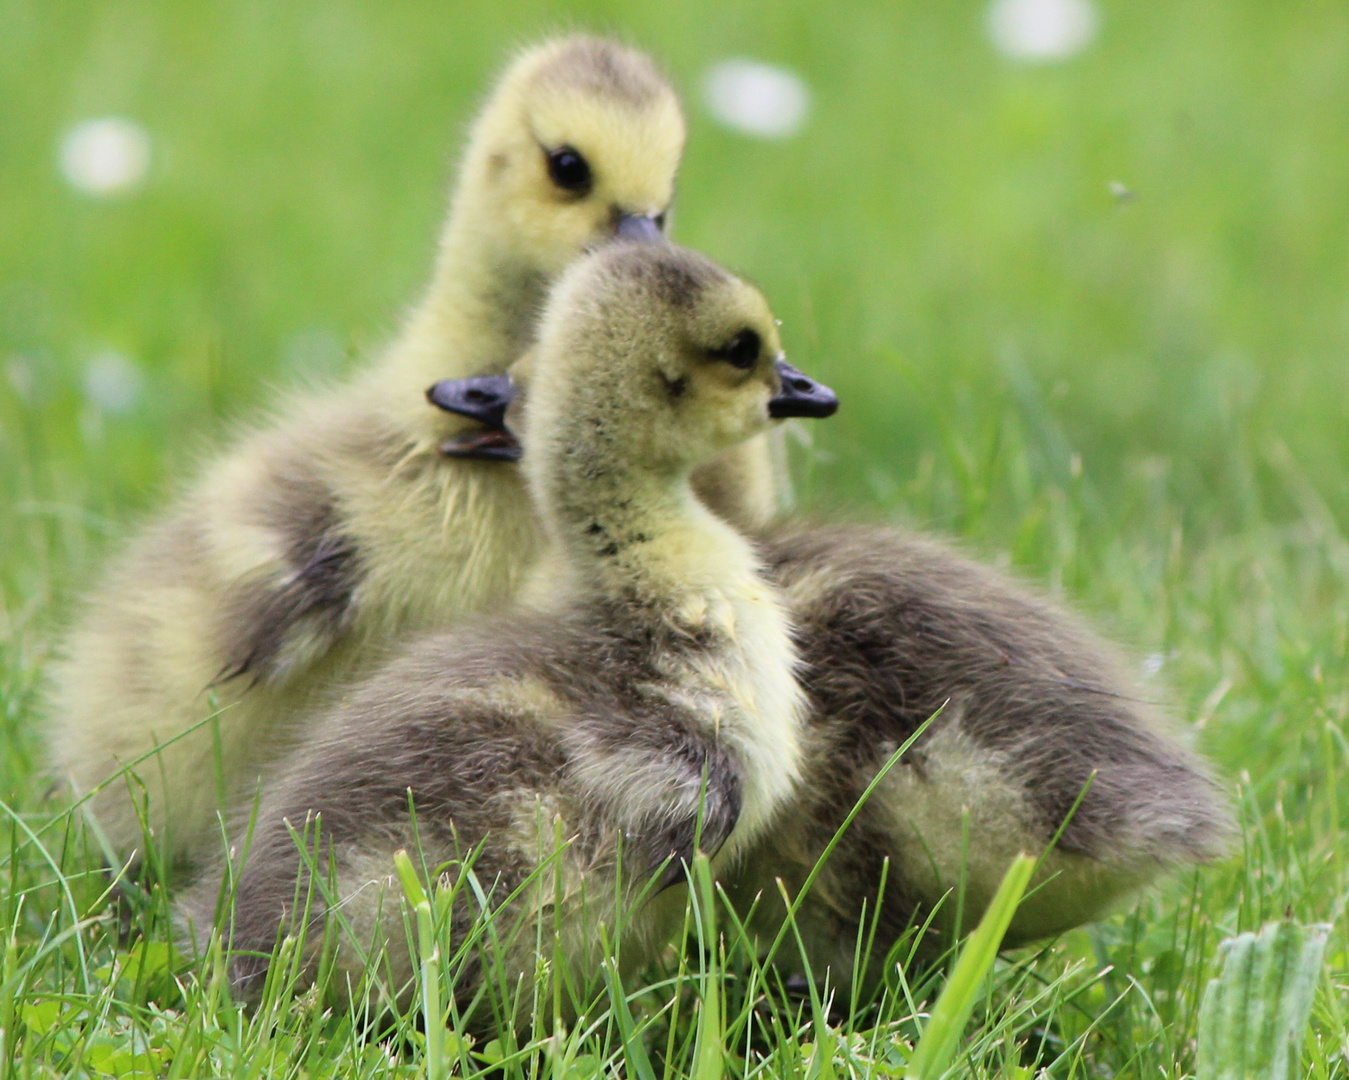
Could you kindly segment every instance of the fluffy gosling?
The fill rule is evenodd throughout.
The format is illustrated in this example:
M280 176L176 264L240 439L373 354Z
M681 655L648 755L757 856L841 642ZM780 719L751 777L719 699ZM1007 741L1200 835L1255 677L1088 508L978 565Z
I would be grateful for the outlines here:
M610 235L660 237L686 132L676 96L647 56L608 41L573 36L527 52L509 67L472 130L430 286L395 343L379 361L330 391L288 399L274 422L244 436L212 462L170 509L136 536L87 600L54 671L50 752L55 768L81 795L160 747L135 769L137 782L114 778L91 805L118 858L134 857L142 845L142 812L171 860L188 860L218 844L217 808L251 796L259 770L299 737L295 719L335 681L367 670L395 638L501 605L525 579L542 542L519 471L465 458L484 441L480 428L427 402L422 393L439 378L503 371L527 348L546 286L578 253ZM728 468L741 479L721 502L744 521L771 513L772 487L766 449L761 440L729 450Z
M775 933L784 914L776 879L795 897L829 841L893 752L940 708L940 716L881 782L826 863L796 917L816 978L830 968L834 986L851 983L855 950L873 918L879 927L863 981L874 984L894 942L936 908L935 928L969 930L984 912L1014 854L1053 848L1005 937L1009 946L1049 937L1098 918L1168 870L1220 857L1233 830L1228 805L1204 763L1178 743L1122 667L1114 650L1075 618L1006 578L934 541L885 527L800 527L778 531L759 545L795 621L810 711L801 786L778 830L746 857L729 888L745 904L759 894L758 928ZM877 893L887 860L886 885L878 910ZM930 953L945 935L917 945Z
M885 880L874 956L867 957L867 982L881 976L887 952L904 931L934 911L938 930L976 923L1017 852L1042 852L1059 836L1036 884L1010 927L1009 945L1054 935L1099 917L1168 869L1220 856L1233 827L1227 805L1204 764L1176 741L1124 672L1113 649L1078 620L1006 578L932 540L891 528L795 525L762 532L758 545L791 610L809 704L801 785L780 825L726 877L727 889L747 911L756 900L754 928L771 940L785 916L776 882L780 878L795 898L834 834L893 752L940 708L941 715L883 781L833 852L795 917L815 975L830 968L835 985L850 982L864 902L875 919L877 890ZM518 392L518 385L502 380L492 387L498 404ZM487 424L496 418L464 405ZM936 948L940 933L919 948Z
M619 892L629 897L664 863L669 883L696 845L732 860L767 829L797 778L802 700L788 621L750 542L699 502L689 480L697 462L767 430L771 417L830 414L833 395L799 375L783 382L775 321L758 292L698 255L672 247L620 243L589 257L564 274L542 319L523 470L551 546L531 610L502 615L424 639L354 690L313 729L311 738L264 786L250 846L233 873L233 903L227 918L233 985L243 999L258 995L279 933L295 934L307 980L319 969L325 913L341 913L330 984L358 986L376 956L395 996L407 994L413 969L391 873L396 850L417 847L432 873L464 874L466 858L494 903L520 892L495 918L499 941L455 987L463 1005L477 990L484 962L499 966L510 986L536 968L535 918L561 927L561 947L578 986L596 973L601 925L614 941ZM184 907L192 927L210 927L222 878L218 872L199 885ZM664 936L648 906L620 934L628 957ZM309 881L293 829L305 833L323 881ZM453 911L452 937L464 942L475 912L467 901ZM619 882L619 851L630 880Z

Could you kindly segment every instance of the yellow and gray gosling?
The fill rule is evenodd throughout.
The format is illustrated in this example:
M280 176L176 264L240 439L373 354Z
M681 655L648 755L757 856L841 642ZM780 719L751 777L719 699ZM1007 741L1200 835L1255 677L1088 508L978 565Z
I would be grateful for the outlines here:
M1096 918L1169 869L1219 857L1233 828L1228 807L1203 762L1180 745L1124 672L1115 650L1075 618L1016 583L935 541L893 528L794 524L761 532L758 547L791 611L810 708L804 744L803 782L777 827L724 878L729 892L747 910L758 896L753 927L768 941L777 934L784 914L776 879L795 897L830 840L895 750L940 708L942 714L880 784L831 855L795 917L816 976L830 969L835 985L850 982L865 900L869 919L877 919L877 888L886 880L866 981L880 977L887 952L910 924L919 925L936 907L935 928L970 927L979 919L1011 859L1020 851L1042 853L1063 829L1007 936L1009 945L1051 936ZM780 957L789 964L798 960L793 941ZM502 383L496 393L507 398L518 388Z
M164 514L137 534L87 600L54 671L50 743L53 766L82 795L162 745L160 752L136 767L136 785L118 776L92 802L97 819L121 859L143 846L139 804L148 799L148 822L173 859L187 859L219 843L216 813L222 801L250 799L259 769L299 738L296 719L335 681L368 669L394 639L502 605L526 577L542 542L519 471L465 458L486 438L477 426L433 406L422 395L438 378L504 371L527 348L546 286L580 251L611 235L658 238L671 201L685 133L677 97L647 56L603 39L570 36L524 53L506 72L472 130L430 286L399 337L379 361L332 390L288 398L274 421L245 435L217 457ZM722 503L744 523L771 513L772 483L763 439L729 450L729 470L741 479Z
M619 893L629 896L663 865L671 883L699 843L721 861L735 858L766 831L797 780L803 702L787 618L750 542L699 502L689 480L694 465L769 428L772 417L832 413L832 393L799 375L783 381L776 326L760 293L694 253L668 246L616 243L565 273L542 318L523 472L540 513L550 550L531 607L420 640L350 693L312 728L309 740L264 785L250 845L233 869L233 904L223 918L235 991L245 999L260 993L278 935L297 935L306 982L319 969L325 915L341 923L329 985L359 986L371 957L381 957L395 998L409 992L412 968L392 864L398 848L416 849L433 874L463 875L465 858L494 906L521 890L495 917L500 946L487 947L454 988L462 1003L476 993L486 962L513 988L537 967L535 920L561 927L561 947L578 986L597 971L601 925L614 941ZM198 934L211 923L223 876L218 872L196 886L184 910ZM649 907L637 911L621 936L629 956L662 937ZM467 885L450 929L454 942L465 942L475 911ZM310 881L293 831L307 834L320 881Z
M784 913L777 878L795 898L830 840L892 753L934 713L941 714L879 784L826 863L796 917L816 978L829 971L836 987L852 983L855 949L875 919L878 930L863 982L880 979L891 945L936 908L933 939L916 945L929 955L957 924L966 931L978 921L1016 853L1050 853L1004 939L1009 946L1056 935L1098 918L1167 871L1220 857L1234 829L1226 800L1203 762L1179 743L1124 670L1116 651L1076 619L1003 576L935 542L888 527L783 527L759 546L789 606L802 659L802 682L810 704L801 787L776 831L747 856L727 885L743 905L758 895L757 928L775 935Z

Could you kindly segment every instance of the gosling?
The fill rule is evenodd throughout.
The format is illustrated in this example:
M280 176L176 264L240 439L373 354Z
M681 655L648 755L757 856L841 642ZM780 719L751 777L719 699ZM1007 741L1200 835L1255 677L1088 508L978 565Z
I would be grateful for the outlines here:
M664 865L657 887L677 881L697 842L720 862L734 859L767 830L798 776L802 700L787 617L749 541L700 503L690 484L691 469L709 456L764 432L775 417L832 413L833 394L800 376L784 381L776 326L760 293L703 258L679 248L619 242L565 272L542 317L523 471L550 546L530 608L423 639L357 688L314 727L308 742L263 786L249 849L232 871L233 903L227 915L233 986L243 1000L260 994L273 947L283 934L295 936L306 982L324 966L332 986L360 987L376 957L396 998L409 992L412 970L400 904L388 890L396 850L416 847L433 874L464 875L466 859L493 904L498 940L455 986L462 1005L479 990L485 966L503 972L508 986L535 973L535 918L560 926L567 971L579 987L597 972L601 927L631 956L669 936L647 904L614 934L621 903ZM224 871L205 877L184 904L186 922L199 933L211 925ZM452 912L452 940L466 941L475 912L467 901ZM320 925L329 912L342 924L334 954L324 958ZM305 864L322 868L317 883L302 871Z
M600 39L570 36L525 53L508 69L472 130L430 288L383 359L329 392L286 400L276 421L246 435L214 461L165 514L137 535L84 606L54 671L50 758L78 795L99 790L91 809L119 860L143 853L143 817L170 863L191 861L218 844L217 809L251 797L260 770L299 738L298 721L336 679L360 675L401 635L445 627L466 615L499 607L525 580L542 540L518 470L471 459L491 435L427 401L422 393L439 378L504 371L527 347L546 286L580 251L611 235L657 240L665 223L685 134L678 99L645 55ZM721 508L744 523L770 514L773 490L767 451L760 439L731 450L728 467L741 481L726 488Z
M835 986L880 978L890 948L931 914L933 934L911 946L930 956L950 932L976 923L1017 852L1050 853L1006 937L1009 946L1055 935L1101 916L1167 870L1220 857L1233 828L1228 807L1204 763L1180 745L1128 677L1114 649L1071 615L935 540L892 528L795 524L760 533L758 547L792 614L809 704L802 783L778 827L727 876L728 893L753 914L752 927L766 942L778 936L785 913L777 880L796 898L834 836L892 754L934 714L940 714L915 745L883 778L824 865L794 916L815 975L830 970ZM865 901L876 944L863 973L853 972ZM498 422L448 382L441 389L484 424ZM518 395L523 385L503 378L490 385L499 408Z
M1115 650L1073 617L1013 582L935 541L886 527L800 526L779 531L759 546L794 620L809 708L802 783L779 829L749 854L728 888L745 906L758 896L757 928L776 937L784 912L777 880L796 898L837 830L897 749L933 714L937 718L882 779L825 863L794 918L816 978L830 971L834 985L877 984L892 946L932 915L927 939L904 943L901 953L932 956L954 932L968 931L978 921L1017 852L1047 855L1004 940L1008 947L1048 938L1101 917L1167 871L1222 856L1234 829L1228 804L1205 764L1178 742L1124 669ZM854 972L854 955L875 924L875 946L863 972Z

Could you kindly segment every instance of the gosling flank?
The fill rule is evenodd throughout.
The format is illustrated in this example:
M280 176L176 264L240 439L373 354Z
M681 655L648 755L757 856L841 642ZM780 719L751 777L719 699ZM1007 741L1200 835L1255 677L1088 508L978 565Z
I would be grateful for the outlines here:
M295 721L335 680L360 674L402 634L445 627L467 614L496 608L516 592L542 544L519 470L465 458L481 437L478 427L427 402L423 392L439 378L504 371L527 348L547 284L582 250L611 235L660 238L686 133L677 98L647 56L599 38L569 37L524 53L506 72L472 130L429 289L382 360L332 390L285 400L275 421L240 438L159 518L136 536L89 599L67 639L53 682L51 760L79 795L112 778L91 805L119 858L134 858L142 844L141 805L170 859L188 862L218 842L217 808L252 797L258 771L300 736ZM736 474L718 507L744 525L771 513L773 484L766 445L761 439L730 450L722 467ZM117 772L163 747L137 767L134 784Z
M233 904L227 918L233 987L246 1000L259 994L278 934L296 934L307 979L315 976L323 951L319 925L331 911L342 923L329 985L361 986L369 956L381 956L395 997L408 993L412 973L401 907L389 888L396 850L418 847L427 867L456 879L475 848L474 874L495 905L520 890L496 917L499 962L510 986L535 972L535 917L560 925L563 951L578 986L597 971L600 925L630 952L662 939L649 905L616 937L619 893L629 895L663 865L670 884L696 845L731 860L767 830L797 779L802 705L789 624L750 542L697 500L689 479L697 462L767 430L771 417L832 412L832 394L803 378L782 382L776 325L758 292L691 251L618 242L566 271L542 318L523 470L550 545L533 607L422 639L353 691L312 729L311 739L264 785L250 847L233 870ZM223 876L218 872L197 886L185 904L187 922L199 931L211 925ZM467 888L451 919L453 940L465 941L474 913ZM330 885L304 877L299 833L304 834ZM463 1001L475 994L482 959L455 988ZM620 837L622 864L635 880L619 882Z
M880 978L888 949L940 904L934 926L952 930L959 910L966 931L976 923L1017 852L1042 853L1059 837L1004 940L1009 946L1055 935L1096 918L1167 870L1221 856L1234 827L1225 800L1202 762L1176 742L1124 672L1113 650L1077 620L992 571L931 540L883 527L800 527L778 531L760 547L792 615L809 705L802 785L777 829L745 858L728 891L746 905L759 894L759 929L775 932L783 914L776 878L795 896L837 829L890 756L933 713L942 713L880 783L824 866L796 918L817 978L829 966L835 986L849 984L863 917L877 918L877 890L889 861L866 982Z
M877 889L886 880L869 977L879 977L886 952L907 926L937 909L934 926L951 929L958 908L965 928L976 922L1017 852L1043 852L1062 830L1033 893L1022 905L1006 938L1009 944L1047 937L1094 919L1168 868L1217 858L1233 828L1227 806L1201 762L1177 743L1126 676L1112 648L1076 620L1013 582L931 540L885 527L797 525L762 532L759 547L791 610L810 707L804 745L803 783L778 828L729 875L728 889L747 911L755 903L756 928L774 936L783 916L777 878L796 896L828 843L889 757L935 712L941 715L879 785L830 857L795 917L816 973L831 967L835 983L850 980L864 899L875 917ZM521 389L503 379L493 387L497 405ZM471 409L486 424L495 416ZM947 897L963 883L963 898Z

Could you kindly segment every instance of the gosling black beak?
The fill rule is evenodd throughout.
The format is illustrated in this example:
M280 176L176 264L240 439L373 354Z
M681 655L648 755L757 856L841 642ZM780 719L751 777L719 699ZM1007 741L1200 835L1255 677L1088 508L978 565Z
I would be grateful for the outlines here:
M478 421L485 428L461 432L440 443L439 450L445 456L465 459L499 461L519 461L522 447L505 425L505 415L517 391L515 385L506 374L440 381L427 390L426 396L432 404L448 412Z
M472 419L497 430L505 431L505 414L516 393L516 387L507 375L485 375L456 380L441 380L426 391L427 400L442 410Z
M831 416L838 410L838 400L833 391L826 386L806 376L780 357L775 363L775 370L779 377L781 385L780 392L768 402L769 416L775 418L802 417L821 418Z
M478 429L457 435L443 441L438 448L443 456L461 459L514 462L519 461L522 455L521 446L509 432L486 429Z
M614 232L617 237L646 243L663 241L665 238L660 226L653 216L639 214L623 214L618 217Z

